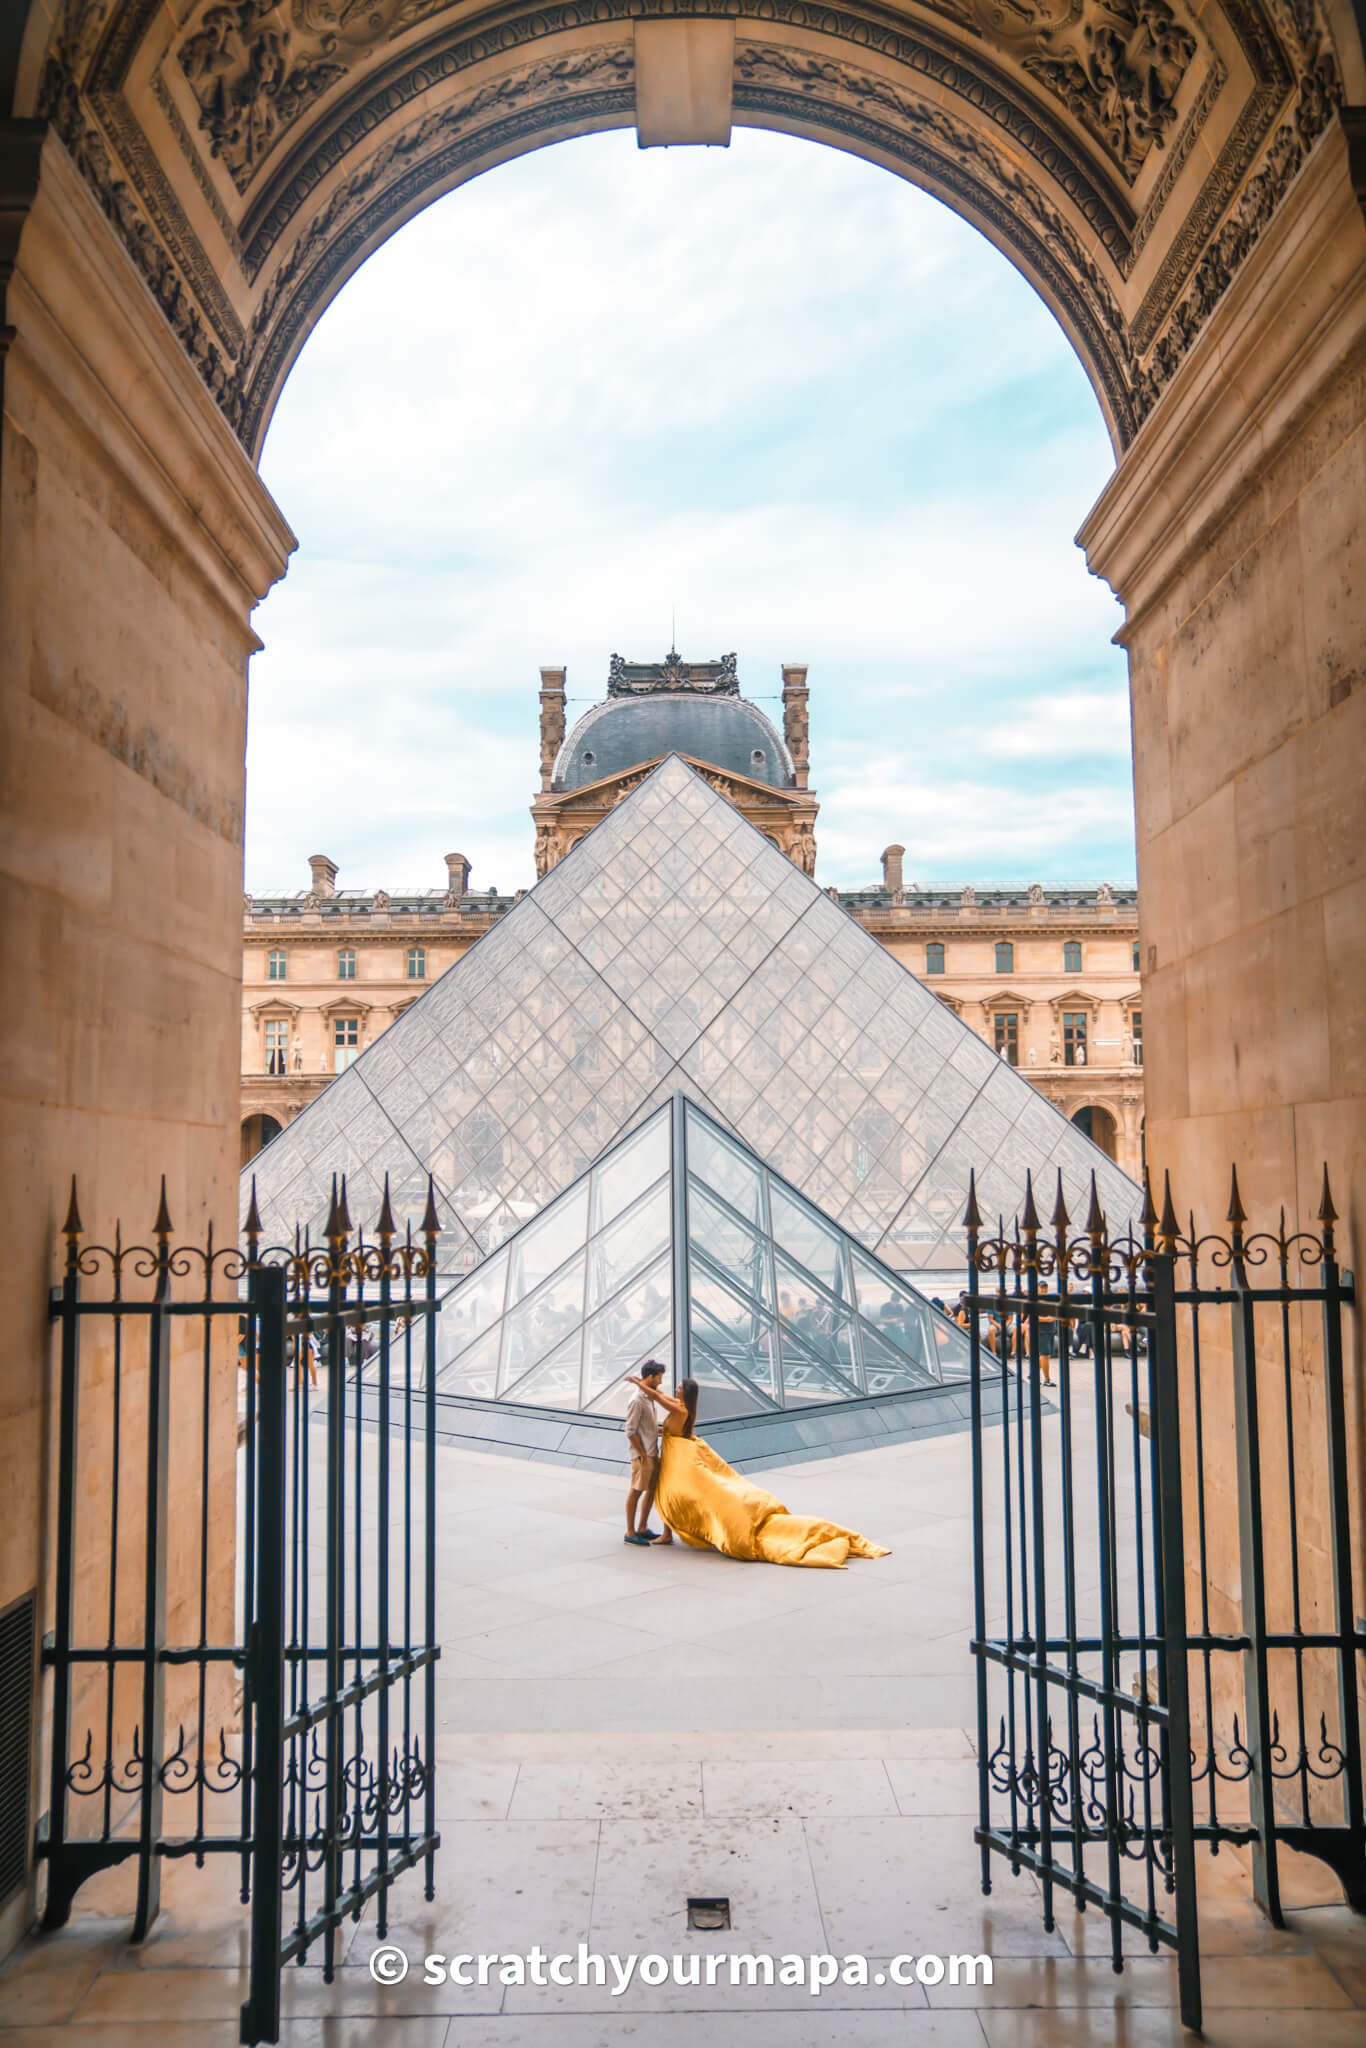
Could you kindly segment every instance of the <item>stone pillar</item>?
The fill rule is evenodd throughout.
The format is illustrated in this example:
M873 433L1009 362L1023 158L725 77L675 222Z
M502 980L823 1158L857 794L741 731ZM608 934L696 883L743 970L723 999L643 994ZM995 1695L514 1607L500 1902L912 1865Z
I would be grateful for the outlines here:
M7 1143L0 1183L0 1235L11 1280L0 1381L0 1609L37 1586L40 1632L50 1624L42 1577L52 1371L46 1295L73 1173L88 1233L107 1243L120 1217L127 1237L150 1229L164 1171L177 1242L200 1242L210 1221L221 1243L236 1231L240 1067L245 709L252 608L282 573L294 539L151 295L56 138L34 123L0 123L0 332L5 338L0 443L0 768L4 822L0 843L1 1108ZM224 1487L211 1506L224 1534L211 1591L211 1629L231 1622L237 1374L230 1364L217 1380L216 1441L227 1446ZM197 1626L173 1572L169 1629L172 1640L193 1639ZM198 1459L172 1460L172 1492L198 1501ZM22 1893L0 1926L1 1951L28 1913ZM83 1430L107 1427L107 1403L87 1402ZM86 1363L99 1379L98 1336L91 1330ZM127 1386L135 1410L137 1366L130 1360Z
M881 859L884 889L891 894L895 901L901 901L904 894L903 872L904 846L894 844L884 849Z
M796 788L807 789L809 782L809 734L807 665L784 664L782 668L783 689L782 694L784 740L794 765Z
M540 748L541 790L545 792L551 789L555 761L565 736L565 698L567 670L562 667L543 667L540 671Z
M1090 563L1124 602L1132 697L1143 973L1147 1155L1161 1203L1162 1173L1170 1169L1182 1224L1192 1210L1202 1230L1223 1230L1234 1161L1251 1228L1275 1228L1283 1201L1288 1231L1315 1230L1323 1165L1332 1173L1342 1264L1360 1270L1366 1246L1366 1045L1361 994L1366 977L1366 830L1361 766L1366 754L1366 226L1361 201L1365 139L1359 114L1323 135L1121 462L1079 536ZM1229 1357L1210 1355L1204 1370L1206 1426L1220 1462L1209 1469L1213 1627L1236 1625L1239 1611ZM1311 1334L1293 1364L1306 1444L1319 1451L1318 1352ZM1301 1507L1308 1570L1322 1574L1326 1521L1321 1463Z
M450 853L445 858L448 875L447 902L455 904L469 894L471 863L462 853Z
M336 883L339 870L337 864L325 855L313 855L308 858L311 877L311 892L319 897L333 897L337 894Z

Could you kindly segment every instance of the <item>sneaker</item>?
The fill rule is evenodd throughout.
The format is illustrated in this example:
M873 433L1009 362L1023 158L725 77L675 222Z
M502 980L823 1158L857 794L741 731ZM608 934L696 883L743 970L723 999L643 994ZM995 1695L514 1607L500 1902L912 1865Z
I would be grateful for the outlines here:
M639 1532L643 1540L650 1543L654 1543L662 1540L662 1533L647 1525L643 1531Z
M623 1538L624 1543L640 1546L648 1546L651 1540L648 1536L628 1531Z

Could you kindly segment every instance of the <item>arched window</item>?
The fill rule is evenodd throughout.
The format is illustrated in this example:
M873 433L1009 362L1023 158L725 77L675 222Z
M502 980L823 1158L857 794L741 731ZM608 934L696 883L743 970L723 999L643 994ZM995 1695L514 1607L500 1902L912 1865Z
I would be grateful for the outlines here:
M1011 941L998 941L995 947L995 971L999 974L1009 974L1014 972L1014 947Z
M286 977L286 956L283 950L276 949L270 951L267 957L268 979L272 981L284 981Z
M416 980L426 979L426 953L424 948L415 947L408 950L407 958L407 974L409 979Z
M1082 969L1082 950L1080 941L1073 940L1065 942L1063 949L1063 971L1070 974L1080 973Z
M354 949L345 948L340 950L337 957L338 973L338 978L342 980L352 980L356 978L356 955Z
M940 942L928 942L926 948L926 975L942 975L945 971L945 945Z

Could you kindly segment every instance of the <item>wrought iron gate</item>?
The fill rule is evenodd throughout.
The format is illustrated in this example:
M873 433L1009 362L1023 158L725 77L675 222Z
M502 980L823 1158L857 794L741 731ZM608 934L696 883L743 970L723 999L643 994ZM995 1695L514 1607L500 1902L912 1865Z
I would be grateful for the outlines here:
M1333 1206L1325 1173L1318 1234L1249 1233L1234 1173L1227 1236L1180 1228L1168 1184L1160 1219L1146 1190L1140 1237L1111 1238L1094 1191L1084 1229L1074 1236L1061 1192L1045 1229L1030 1186L1021 1218L986 1235L973 1188L967 1213L973 1394L974 1582L982 1887L991 1890L993 1855L1037 1878L1045 1927L1053 1927L1057 1891L1109 1918L1113 1967L1122 1968L1125 1927L1177 1953L1180 2011L1188 2027L1201 2025L1196 1845L1246 1844L1258 1902L1279 1923L1278 1847L1285 1845L1328 1861L1356 1910L1366 1910L1359 1688L1366 1633L1354 1606L1344 1381L1344 1319L1354 1280L1337 1265ZM1002 1427L989 1438L980 1425L984 1355L1008 1367ZM1311 1548L1299 1512L1310 1489L1329 1534Z
M133 1939L145 1937L157 1913L165 1858L238 1858L241 1901L250 1908L250 1977L240 2036L245 2044L279 2039L281 1967L320 1941L329 1980L343 1923L374 1897L382 1935L390 1886L419 1864L432 1897L435 1848L435 1448L433 1408L437 1214L431 1188L418 1236L396 1230L387 1187L373 1242L352 1234L344 1183L335 1187L323 1246L263 1247L254 1195L242 1247L174 1246L164 1189L151 1244L86 1244L73 1185L64 1276L51 1301L60 1340L54 1626L42 1649L53 1683L49 1806L37 1847L47 1866L46 1928L63 1925L78 1887L101 1869L137 1859ZM236 1557L236 1586L224 1583L224 1564ZM199 1495L183 1478L192 1460ZM170 1488L173 1456L183 1483Z

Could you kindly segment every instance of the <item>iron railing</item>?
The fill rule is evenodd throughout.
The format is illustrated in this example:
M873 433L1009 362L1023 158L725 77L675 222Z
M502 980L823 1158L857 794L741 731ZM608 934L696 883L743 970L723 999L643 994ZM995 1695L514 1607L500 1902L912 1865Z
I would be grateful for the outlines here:
M242 1247L174 1246L164 1189L150 1244L86 1244L73 1185L63 1278L51 1301L60 1341L54 1623L42 1653L53 1682L49 1804L37 1845L48 1875L44 1927L63 1925L78 1887L100 1869L137 1860L133 1939L144 1937L157 1914L164 1859L228 1854L241 1859L241 1898L251 1906L250 1978L242 2041L278 2039L281 1965L322 1941L325 1977L334 1971L340 1925L374 1897L383 1932L389 1887L404 1870L423 1865L429 1899L434 1885L436 1605L433 1396L437 1215L431 1193L417 1239L395 1227L387 1187L373 1241L352 1234L344 1183L335 1189L324 1244L263 1247L254 1194Z
M1201 2023L1195 1845L1245 1844L1258 1900L1279 1921L1278 1848L1287 1845L1327 1861L1358 1911L1366 1907L1359 1694L1366 1629L1355 1614L1344 1383L1344 1322L1355 1288L1338 1264L1327 1174L1315 1233L1249 1232L1234 1173L1227 1236L1180 1228L1168 1184L1160 1218L1146 1192L1140 1235L1111 1237L1094 1191L1084 1231L1073 1236L1060 1185L1050 1231L1040 1222L1031 1185L1017 1224L985 1235L973 1188L967 1213L973 1389L978 1397L988 1353L1011 1373L998 1442L974 1427L975 1610L982 1885L991 1890L993 1854L1037 1876L1045 1925L1053 1926L1056 1890L1108 1916L1114 1967L1122 1967L1125 1927L1177 1951L1182 2019ZM1328 1540L1311 1548L1300 1511L1307 1490L1320 1506Z

